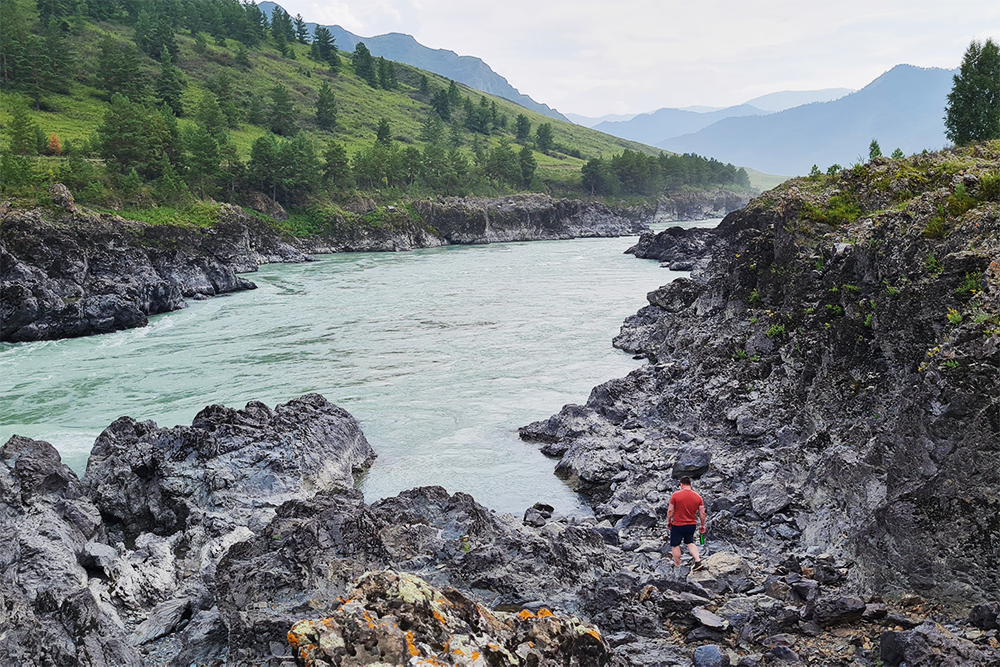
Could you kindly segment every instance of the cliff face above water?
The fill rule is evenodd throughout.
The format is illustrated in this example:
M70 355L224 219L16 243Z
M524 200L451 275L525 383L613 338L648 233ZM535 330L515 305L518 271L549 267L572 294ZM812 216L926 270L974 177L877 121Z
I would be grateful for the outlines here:
M264 223L233 207L223 206L218 224L207 229L149 225L110 215L90 215L76 211L62 216L41 209L6 212L0 231L0 341L25 341L75 337L145 326L148 316L186 307L185 299L202 298L256 287L252 282L236 274L255 271L262 263L307 261L307 257L283 241Z
M596 516L615 522L635 511L663 519L669 494L661 491L680 468L701 477L695 485L709 501L712 537L742 554L755 553L766 563L778 563L789 553L826 552L855 564L845 585L856 594L893 596L910 590L949 606L995 599L1000 593L1000 402L995 391L1000 375L1000 145L871 163L830 178L793 180L725 218L717 231L710 265L649 294L649 306L627 320L614 344L651 361L646 367L595 389L584 406L567 406L559 415L521 430L524 437L544 442L544 451L560 458L556 472L594 499Z

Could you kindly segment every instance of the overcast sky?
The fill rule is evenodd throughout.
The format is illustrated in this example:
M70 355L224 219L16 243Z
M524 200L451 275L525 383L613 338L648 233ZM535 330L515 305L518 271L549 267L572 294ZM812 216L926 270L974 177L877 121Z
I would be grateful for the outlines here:
M664 107L731 106L770 92L842 87L859 89L896 64L956 68L971 39L991 37L1000 41L1000 0L725 0L398 0L285 0L279 3L293 15L300 12L306 20L328 25L337 24L362 37L400 31L412 35L424 45L479 57L522 92L561 111L597 117L609 113L636 113Z

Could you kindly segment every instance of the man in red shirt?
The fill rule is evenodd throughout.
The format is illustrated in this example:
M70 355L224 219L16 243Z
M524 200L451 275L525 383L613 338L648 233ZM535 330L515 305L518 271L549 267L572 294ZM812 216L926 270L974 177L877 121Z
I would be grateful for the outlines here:
M681 552L680 545L683 540L694 561L692 572L703 568L698 549L694 541L694 535L696 524L696 519L700 519L700 533L705 534L706 512L704 503L700 495L692 490L692 481L690 477L685 476L680 479L681 489L672 494L668 508L667 521L670 532L670 542L674 565L679 567L681 563Z

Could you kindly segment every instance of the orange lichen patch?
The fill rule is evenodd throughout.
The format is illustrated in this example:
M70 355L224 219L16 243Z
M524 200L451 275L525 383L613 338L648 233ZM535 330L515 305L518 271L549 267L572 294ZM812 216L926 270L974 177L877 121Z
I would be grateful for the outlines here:
M286 638L288 644L294 648L298 648L299 640L297 636L291 631L288 631Z
M473 651L472 654L472 660L474 661L479 659L480 655L480 653L476 651Z
M322 619L322 622L325 627L330 628L334 626L334 620L331 618L324 618L326 619Z
M530 618L535 618L535 614L530 611L531 610L524 609L517 614L517 617L523 620L532 619ZM542 615L540 611L539 616ZM543 609L542 611L548 611Z
M432 610L433 617L437 620L443 625L447 625L445 618L436 610Z
M590 635L600 642L601 641L601 637L598 631L594 629L589 629L585 632Z
M407 649L411 657L416 657L420 655L420 652L415 645L413 640L414 636L412 631L408 631L405 635Z
M538 618L550 617L554 616L553 612L546 608L541 608L537 615Z

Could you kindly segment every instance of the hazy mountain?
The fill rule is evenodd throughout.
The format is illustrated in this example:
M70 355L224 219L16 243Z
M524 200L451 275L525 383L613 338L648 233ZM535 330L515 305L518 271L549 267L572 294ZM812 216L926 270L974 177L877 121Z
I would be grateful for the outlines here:
M593 126L593 129L615 136L652 145L656 145L665 139L697 131L722 119L737 116L758 115L768 113L758 108L747 105L740 105L715 111L702 113L677 109L663 108L654 112L638 115L627 121L605 121Z
M767 94L750 100L744 103L766 111L776 112L810 103L833 101L856 91L846 88L831 88L811 91L785 91Z
M596 118L581 115L567 112L564 116L572 122L585 127L592 128L598 124L605 121L628 121L639 114L609 114Z
M955 70L898 65L859 91L830 102L810 104L763 116L726 118L694 133L661 141L656 146L680 153L692 152L727 162L749 166L768 173L794 175L807 173L814 163L824 170L834 162L848 167L860 158L867 160L869 142L876 138L886 155L899 146L906 154L942 147L947 143L944 134L943 117L947 94L951 89Z
M480 59L472 56L459 56L453 51L430 48L422 45L409 35L400 33L391 33L370 37L362 37L354 34L337 25L326 26L331 32L339 50L351 52L359 41L363 41L372 55L407 64L439 74L481 91L504 98L548 116L562 120L569 120L557 111L521 93ZM276 3L267 1L259 3L260 8L270 17ZM319 24L308 22L307 26L311 35Z

